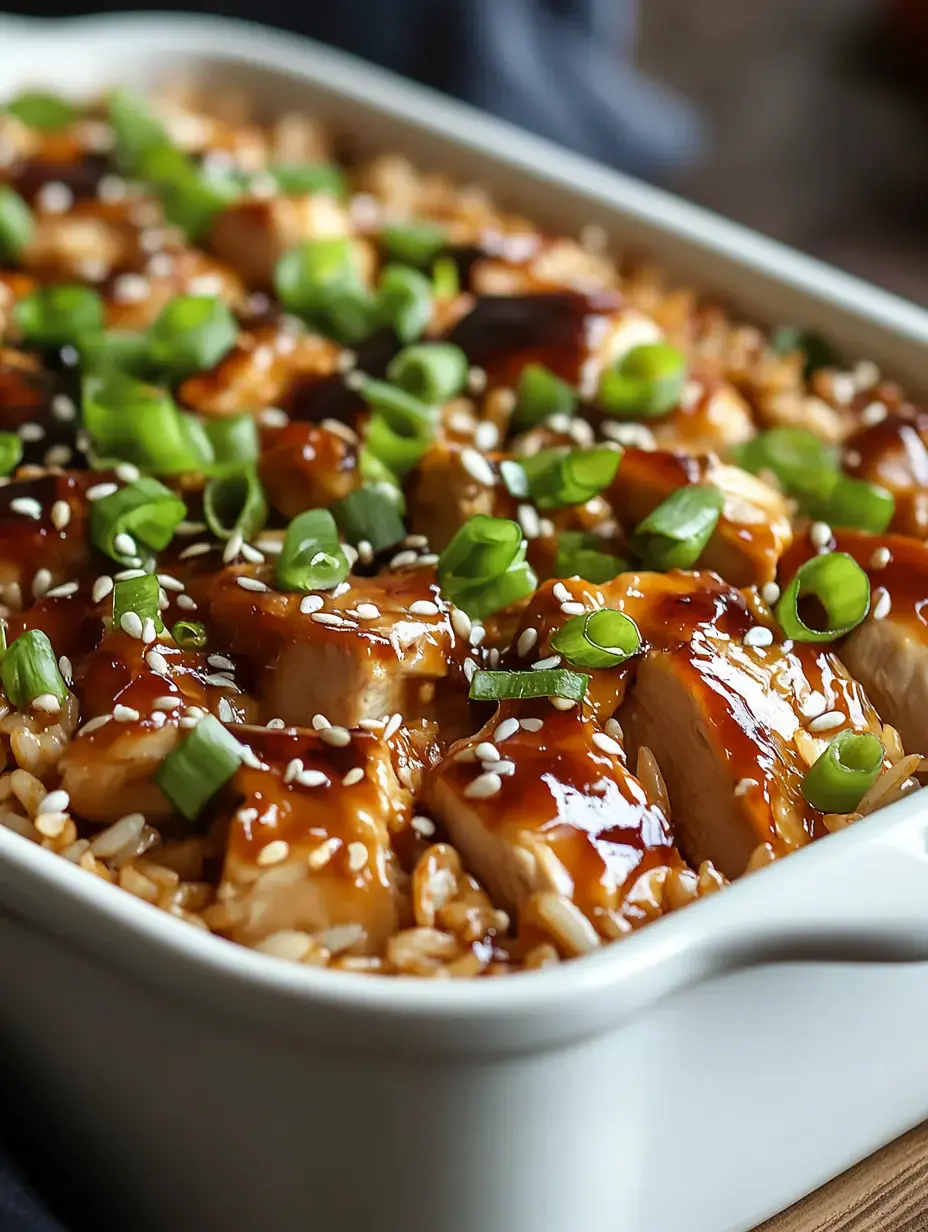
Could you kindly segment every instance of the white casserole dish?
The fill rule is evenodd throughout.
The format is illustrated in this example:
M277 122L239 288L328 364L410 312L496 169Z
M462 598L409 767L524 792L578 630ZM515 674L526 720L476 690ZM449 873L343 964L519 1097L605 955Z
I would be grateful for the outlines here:
M259 1232L742 1232L927 1116L928 922L928 812L917 795L583 961L502 981L441 983L378 979L287 965L197 932L0 828L0 1038L18 1106L94 1205L98 1229ZM917 386L928 336L928 314L666 196L329 50L255 27L204 18L123 17L47 23L0 18L0 96L38 82L76 93L126 81L143 88L187 74L242 86L268 108L303 105L332 119L362 150L403 149L420 162L479 180L541 222L574 230L601 223L618 245L650 249L681 278L722 293L747 315L809 324Z

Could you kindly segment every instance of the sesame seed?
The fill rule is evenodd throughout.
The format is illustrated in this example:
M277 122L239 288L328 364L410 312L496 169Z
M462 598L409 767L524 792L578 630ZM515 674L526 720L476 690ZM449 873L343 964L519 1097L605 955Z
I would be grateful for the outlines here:
M563 614L571 616L580 615L586 613L586 607L583 603L576 601L570 601L562 603L560 609Z
M238 555L243 545L243 536L239 533L235 533L229 539L223 548L222 557L223 562L227 564L232 562Z
M80 354L76 348L69 344L60 348L59 355L62 362L65 366L74 367L80 362Z
M59 670L66 683L70 685L73 679L73 667L70 659L66 655L61 655L58 661Z
M469 368L467 376L467 384L469 392L476 394L483 392L486 388L488 379L487 372L482 368L476 366Z
M139 568L134 568L121 571L114 575L114 581L117 582L132 580L146 576L146 570Z
M193 521L188 521L184 520L178 524L175 532L177 535L185 537L201 533L207 529L206 523Z
M45 595L51 584L52 578L51 571L45 568L40 568L35 573L32 584L32 593L34 598L38 599Z
M358 361L358 356L356 352L346 347L337 358L335 367L337 371L343 374L352 370L356 365Z
M337 627L345 625L347 623L342 616L335 613L313 612L311 615L311 620L316 623L331 627Z
M284 861L288 856L290 851L289 844L282 839L273 840L260 850L257 856L257 864L264 866L272 865Z
M40 504L36 499L29 497L19 497L13 499L10 504L11 511L34 519L39 519L42 514L42 508Z
M334 747L346 747L351 741L351 734L349 730L340 726L332 726L319 731L320 739L325 743Z
M276 717L269 720L266 724L266 728L269 730L280 730L284 729L286 725L282 719Z
M517 644L517 653L520 657L524 657L528 655L538 642L538 633L535 628L531 627L525 629L519 637Z
M234 664L227 658L218 654L212 654L207 657L207 662L210 666L221 670L234 671Z
M889 564L890 560L892 559L890 550L886 546L881 546L874 551L870 559L870 566L875 569L882 568Z
M807 731L815 733L827 731L839 727L846 722L846 717L841 711L829 711L812 720L808 725Z
M68 422L73 421L76 415L76 406L72 399L64 394L57 394L52 398L51 405L51 411L54 418L61 422Z
M570 601L572 597L563 582L557 581L552 588L552 594L555 600L561 603Z
M483 625L477 624L473 624L468 639L469 644L474 647L478 647L483 641L486 635L486 629Z
M358 542L357 547L359 555L359 559L366 564L371 563L374 555L372 545L368 540L363 539Z
M595 732L592 736L592 742L596 748L605 753L615 755L621 755L623 752L622 746L615 740L604 732Z
M107 714L92 718L82 725L78 733L80 735L89 735L94 731L99 729L111 721L113 715Z
M488 659L488 664L491 670L495 670L498 666L500 661L500 653L498 649L493 648L489 650Z
M332 857L338 850L340 846L339 839L329 838L325 840L308 855L307 862L310 868L317 870L322 868L329 863Z
M141 274L122 274L114 281L112 293L115 301L121 303L136 303L141 302L147 298L150 292L150 281Z
M615 740L621 742L624 740L624 734L621 725L618 720L614 718L609 718L604 725L604 729L607 735L611 736Z
M208 710L202 707L196 705L192 705L187 708L187 714L192 717L198 720L205 717L208 714Z
M540 718L531 717L520 720L520 727L524 730L533 733L539 732L544 727L544 720Z
M381 612L374 604L368 603L362 603L357 606L356 612L359 619L366 620L376 620L381 616Z
M888 412L886 404L880 401L875 401L868 404L861 412L860 416L862 423L868 426L874 426L886 419Z
M105 498L114 494L119 490L117 484L110 482L105 482L94 485L87 489L86 495L88 500L92 502Z
M497 480L492 467L485 457L473 448L465 448L460 455L461 463L466 471L475 481L484 486L493 486Z
M271 428L278 427L285 427L289 422L289 417L285 411L279 408L273 407L268 407L261 410L257 417L259 422L262 426Z
M436 828L434 823L429 818L419 815L415 815L411 821L411 827L420 837L427 838L434 836Z
M515 774L516 768L515 763L507 757L495 763L483 765L483 769L489 772L493 772L501 776L511 776Z
M390 562L390 568L396 569L406 567L415 564L418 558L416 552L411 550L404 550L394 555Z
M72 514L71 508L68 502L63 500L56 500L52 506L50 514L51 521L56 530L62 530L69 524Z
M827 523L821 522L816 522L811 525L810 536L812 542L815 547L820 548L824 547L831 541L832 535L832 529Z
M532 666L532 670L545 670L558 667L562 661L561 655L553 655L536 661Z
M265 562L265 555L255 547L247 543L243 543L240 550L243 557L247 562L259 564Z
M214 673L216 674L210 674L204 677L204 683L211 686L219 688L231 688L238 693L238 687L230 676L223 674Z
M468 684L472 681L474 675L478 669L477 663L471 659L464 660L463 671Z
M507 718L498 725L494 733L494 740L498 743L502 742L514 735L520 728L519 720L514 718Z
M871 612L873 620L881 620L888 616L892 607L892 602L889 593L883 588L879 588L875 595L875 602L872 607Z
M149 644L155 641L157 636L157 631L153 618L148 617L143 621L142 635L142 639L145 644Z
M133 558L136 556L136 545L131 536L124 532L121 532L114 537L113 544L116 551L121 555Z
M163 728L167 720L167 715L161 711L155 711L148 716L148 721L157 729ZM223 715L221 704L220 703L219 718L229 722L234 721L234 714L230 712L228 716Z
M347 787L353 786L362 781L365 776L364 768L356 767L348 771L342 779L342 784Z
M359 438L356 432L347 425L333 418L326 418L321 421L320 426L330 433L339 437L347 443L351 445L357 445L359 442Z
M137 613L133 611L128 611L121 616L120 621L120 626L122 630L135 639L141 639L143 631L143 624L141 619Z
M746 632L743 639L743 645L750 647L765 647L771 645L773 641L773 634L771 630L764 626L755 626Z
M856 467L860 465L862 461L862 456L859 451L852 449L847 449L844 455L844 462L846 467Z
M499 443L500 434L497 425L489 421L484 421L477 424L474 434L474 443L477 448L486 452L494 449Z
M490 797L498 793L502 786L502 778L496 773L491 771L482 773L464 788L464 796L475 799L481 799Z
M79 583L76 581L68 581L48 590L45 595L46 598L61 598L70 597L79 591Z
M190 545L181 551L179 555L179 559L184 560L194 558L208 553L211 549L211 544L203 542L199 542Z
M402 724L402 715L397 712L390 716L383 733L383 738L386 742L391 739L393 735L397 732Z
M285 769L283 776L283 781L286 785L295 780L298 774L302 772L303 768L303 764L300 759L295 758L290 761Z
M739 797L744 795L753 788L759 786L758 780L748 777L744 777L738 781L734 788L734 796Z
M62 444L57 444L46 450L43 460L44 465L48 468L68 466L72 458L73 452L69 446Z
M315 594L308 594L300 602L299 609L302 614L311 614L319 611L324 605L324 600L322 596Z
M632 447L641 449L645 451L654 451L656 447L656 440L652 431L642 424L628 423L622 423L607 421L601 425L600 431L607 441L616 443L626 447Z
M571 709L576 705L573 699L555 696L549 699L551 705L556 709L562 711L566 711Z
M427 553L419 556L413 563L418 567L423 567L437 564L439 560L439 555L435 553Z
M768 605L772 606L779 600L781 592L780 587L774 582L767 582L761 589L761 596Z
M99 603L110 594L114 587L114 583L113 578L107 575L102 575L94 581L91 595L93 603Z
M366 718L359 720L358 725L361 729L372 732L382 732L385 726L385 720L381 719L374 719Z
M484 741L478 744L474 750L476 757L482 761L491 762L500 760L501 754L492 742Z
M162 652L153 649L147 652L146 657L146 662L153 671L159 674L166 674L169 670L168 662Z
M72 191L65 183L58 181L49 181L42 186L36 195L36 203L43 212L54 214L63 214L74 204L74 195Z
M437 616L440 611L438 605L431 601L427 600L419 600L412 603L409 608L409 614L420 616Z
M358 872L366 866L368 861L368 854L366 846L363 842L355 841L348 844L347 851L349 869L353 872Z
M117 703L113 709L113 718L118 722L131 722L139 720L140 714L138 710L123 704Z
M170 575L158 573L157 578L160 586L167 590L178 592L182 592L185 588L185 584L177 579Z
M329 781L327 776L324 772L313 769L301 769L296 776L296 780L300 785L312 788L328 785Z
M316 713L311 720L311 724L314 730L319 731L326 729L332 726L332 725L328 718L320 713Z
M61 708L59 699L50 693L43 693L36 697L31 704L34 709L49 713L58 713Z
M197 611L197 605L190 595L184 594L178 594L175 601L178 607L183 610L192 612Z
M246 576L239 576L235 579L239 587L247 591L258 593L268 592L268 586L263 582L258 579Z
M538 538L541 533L541 521L537 512L532 505L518 505L517 516L519 524L526 539L530 540Z
M20 426L18 430L18 434L21 440L26 443L36 443L45 437L45 429L41 424L35 423L25 423Z

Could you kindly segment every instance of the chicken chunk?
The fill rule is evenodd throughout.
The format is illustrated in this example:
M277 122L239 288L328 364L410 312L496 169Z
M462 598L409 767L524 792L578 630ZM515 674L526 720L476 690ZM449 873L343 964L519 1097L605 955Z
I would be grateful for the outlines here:
M658 419L650 426L657 448L684 450L696 455L704 455L715 452L724 455L757 434L749 404L733 386L714 378L702 378L694 377L687 382L681 404L668 416Z
M151 325L168 303L180 295L215 295L231 307L241 309L245 302L245 289L237 272L196 249L185 247L157 254L148 262L144 273L122 274L111 280L104 289L106 297L105 309L107 327L120 330L142 330Z
M924 539L928 534L928 414L914 410L887 412L885 407L876 406L873 418L876 422L866 423L846 440L843 452L844 469L854 478L877 484L892 493L896 503L890 530Z
M263 435L263 448L259 462L259 476L271 505L289 519L306 510L330 505L358 487L360 483L358 456L359 438L355 432L336 420L326 420L321 424L291 422L283 427L266 429Z
M218 258L236 267L250 286L265 287L272 285L275 266L283 253L304 239L335 238L350 234L351 224L347 209L336 199L323 193L300 196L277 196L270 199L245 198L230 205L215 218L209 236L209 247Z

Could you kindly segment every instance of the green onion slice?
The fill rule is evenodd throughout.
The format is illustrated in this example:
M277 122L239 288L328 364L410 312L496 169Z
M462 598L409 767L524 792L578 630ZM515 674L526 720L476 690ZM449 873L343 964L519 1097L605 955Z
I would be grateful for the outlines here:
M318 317L339 293L359 288L361 280L357 252L348 239L340 238L307 240L284 253L275 267L274 284L276 294L287 311L308 320Z
M460 292L460 278L457 265L452 257L439 257L434 262L432 269L433 290L436 299L444 301L456 299Z
M576 392L565 382L541 364L530 363L522 371L516 389L517 400L513 418L513 425L520 428L527 428L541 423L555 415L572 415L576 410L578 399Z
M443 405L462 391L466 381L468 368L467 357L458 346L448 343L432 343L404 347L387 367L387 376L389 381L429 406Z
M420 272L407 266L390 265L383 271L376 298L376 314L381 323L392 328L401 342L408 344L420 338L430 321L433 309L433 294L431 282Z
M445 230L437 224L425 221L419 221L414 223L389 225L380 232L380 243L389 256L394 260L417 267L425 267L430 265L445 246L447 241Z
M838 366L839 360L835 351L822 337L812 331L804 330L789 326L783 326L776 330L771 339L772 348L779 354L784 355L798 351L805 355L804 378L809 379L818 369Z
M71 104L58 96L38 91L28 91L20 94L7 105L5 110L26 126L38 130L48 132L60 131L73 123L79 116L78 110Z
M587 581L597 584L609 581L628 568L627 562L620 557L603 550L603 539L594 533L577 531L560 531L557 537L556 560L554 572L556 576L564 578L578 576Z
M845 729L832 739L825 750L807 771L802 784L803 795L812 806L824 812L837 813L850 813L855 811L861 800L880 774L885 754L884 744L870 732L859 733Z
M552 648L562 655L573 666L592 669L603 669L618 666L640 650L642 643L641 635L634 621L617 610L605 608L570 618L551 638Z
M336 164L327 162L295 163L273 164L267 169L282 192L287 195L325 194L339 198L345 197L348 191L344 174Z
M406 536L406 529L394 499L383 491L377 488L366 486L355 491L331 505L331 512L339 529L347 542L356 545L362 541L367 541L375 553L394 546Z
M156 553L168 545L177 527L186 515L186 507L182 499L155 479L145 476L110 495L90 502L90 536L95 546L116 561L132 567L143 554L143 548ZM134 551L128 550L130 540Z
M835 474L830 485L803 499L802 510L814 519L825 522L831 527L858 529L874 534L882 534L888 529L895 512L895 499L891 492L878 485L846 476Z
M482 619L530 595L537 585L537 578L525 560L526 548L521 529L517 522L476 514L462 526L441 554L437 568L437 575L442 592L454 603L474 619Z
M469 695L471 699L491 701L518 700L547 697L560 697L582 702L590 677L564 669L548 669L544 670L510 671L477 671L472 678Z
M620 462L621 451L608 447L596 447L585 449L571 449L564 446L544 450L502 467L501 472L512 494L517 497L528 495L540 509L552 509L584 504L608 487L614 479ZM517 466L525 475L524 488L517 478Z
M153 367L174 379L181 379L194 373L210 369L217 365L234 346L238 332L238 326L228 306L216 296L187 295L174 298L161 312L151 327L148 335L149 353Z
M133 463L144 471L162 474L171 474L202 470L212 462L212 451L205 433L191 417L181 415L169 394L163 390L117 372L104 375L89 375L84 378L82 404L84 425L92 440L95 454L100 458L113 458Z
M679 488L639 524L632 538L634 548L642 558L647 568L662 572L674 569L688 569L695 565L712 536L722 511L724 502L722 493L716 487L691 485Z
M149 618L154 621L156 631L160 633L164 627L161 619L159 602L160 588L157 577L151 573L145 576L116 582L113 591L113 623L115 628L120 628L123 616L129 613L135 613L143 623Z
M102 331L104 319L103 302L98 292L90 288L74 284L63 284L41 288L17 302L13 310L13 320L28 344L47 349L80 342L89 335L95 335Z
M664 343L654 343L634 347L612 368L602 374L599 392L599 402L605 413L622 418L653 418L665 415L679 405L686 379L686 361L684 355L676 348Z
M405 391L384 381L367 379L359 392L375 413L368 426L366 445L368 450L396 475L402 476L420 460L434 439L436 428L436 419L433 409Z
M23 453L23 443L17 433L5 432L0 432L0 475L7 476L11 474L20 463Z
M359 472L364 485L372 487L386 495L402 517L405 512L405 500L398 476L366 445L360 449L358 456Z
M171 804L188 820L194 820L213 796L235 775L245 755L245 749L222 724L216 717L210 714L203 717L180 747L169 754L154 775L154 780Z
M349 562L339 542L335 520L328 510L316 509L299 514L288 526L282 551L276 562L277 585L281 590L302 592L333 589L349 575Z
M32 238L34 227L32 211L20 195L7 185L0 185L0 262L17 262Z
M6 648L0 661L0 677L10 703L16 708L24 709L39 696L50 693L62 704L68 699L68 691L58 668L57 658L47 635L39 629L31 629L22 633Z
M129 91L118 91L110 96L108 103L108 118L114 134L117 160L122 172L136 177L141 169L144 158L157 148L171 145L166 129L152 114L144 102Z
M149 351L147 334L138 331L122 330L110 330L95 334L90 334L79 340L83 373L102 375L114 372L140 377L149 373Z
M267 523L268 505L263 488L253 465L247 465L212 480L205 489L203 500L204 516L212 533L225 541L238 533L246 542Z
M837 551L810 558L801 566L784 590L776 606L776 616L787 637L799 642L826 643L844 635L863 621L868 613L870 601L870 584L866 572L848 555ZM810 626L800 615L799 607L801 599L816 598L823 609L827 624L823 629Z
M736 455L736 460L741 467L755 474L770 470L786 491L801 494L815 494L833 483L838 471L838 452L804 428L778 427L764 432L741 446Z
M208 639L206 627L203 623L183 619L176 622L171 631L172 636L176 644L183 649L203 649L207 644Z
M212 468L216 473L228 468L236 468L245 463L256 461L260 453L259 432L257 422L251 414L246 413L235 416L207 418L202 421L213 456Z

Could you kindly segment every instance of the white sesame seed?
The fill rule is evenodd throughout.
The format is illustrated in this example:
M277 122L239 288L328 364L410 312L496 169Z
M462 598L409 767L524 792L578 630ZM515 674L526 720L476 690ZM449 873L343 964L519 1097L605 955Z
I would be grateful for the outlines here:
M177 579L170 575L158 573L157 578L160 586L167 590L174 592L182 592L185 588L185 584Z
M297 775L301 773L303 769L303 764L300 759L295 758L290 761L285 769L283 776L283 783L288 784L296 779Z
M414 565L418 559L417 552L410 550L404 550L394 555L390 562L390 568L396 569Z
M195 705L187 706L187 712L188 716L200 719L204 717L208 714L208 710L200 706Z
M592 742L596 748L605 753L615 755L622 755L623 751L622 747L619 743L604 732L595 732L592 736Z
M482 761L490 762L495 761L500 759L501 755L493 743L487 741L483 741L478 744L474 750L476 757Z
M46 468L63 467L68 466L73 456L73 451L69 446L62 444L57 444L46 450L43 458L43 462Z
M186 537L201 533L207 529L206 523L186 520L179 523L176 529L175 533L180 536Z
M71 685L73 678L73 667L70 658L64 655L59 657L58 664L59 670L67 685Z
M362 620L375 620L381 617L380 609L376 605L369 603L362 603L357 606L356 611L358 618Z
M371 544L367 539L362 539L358 541L357 547L361 563L369 564L373 560L374 552Z
M193 612L197 610L197 605L190 595L184 594L178 594L175 601L178 607L183 610Z
M772 606L779 600L781 592L780 587L774 582L767 582L761 589L761 596L768 605Z
M488 379L487 372L482 368L474 366L470 368L467 375L467 384L469 392L476 394L482 393L486 389Z
M626 447L638 448L647 451L654 451L656 447L656 440L652 431L643 424L614 422L610 420L603 423L600 429L602 435L606 437L607 441L616 443Z
M35 599L38 599L45 595L51 584L52 578L51 571L45 568L40 568L35 573L32 584L32 594Z
M326 729L333 726L326 716L320 713L316 713L311 720L311 724L314 730L319 731Z
M311 615L311 621L325 626L336 627L344 626L346 622L343 617L335 613L313 612Z
M830 711L812 720L808 725L807 730L814 733L827 731L842 726L846 721L846 717L841 711Z
M483 641L486 635L486 629L483 625L477 624L473 624L468 639L469 644L474 647L478 647Z
M491 771L501 776L510 776L515 774L516 768L515 763L508 758L504 758L490 766L483 766L484 770Z
M858 450L851 449L847 449L844 454L844 460L845 466L851 468L858 467L862 461L862 456Z
M440 611L438 605L431 601L427 600L419 600L412 603L409 607L409 614L419 616L437 616Z
M72 514L71 508L68 502L64 500L56 500L52 506L50 514L51 521L56 530L62 530L69 524Z
M463 664L463 671L468 684L472 681L473 677L478 669L477 663L471 659L466 659Z
M248 591L259 593L268 592L268 586L263 582L258 579L246 576L239 576L235 579L239 587Z
M734 788L734 796L739 797L744 795L753 788L759 786L758 780L748 777L744 777L738 781Z
M145 644L149 644L155 641L157 637L157 630L153 618L148 617L143 621L142 639Z
M538 538L541 533L541 523L539 515L532 505L523 504L518 506L517 518L525 538L531 540Z
M94 485L87 489L86 495L88 500L92 502L103 499L116 493L119 489L117 484L110 482L105 482Z
M561 663L562 659L560 655L553 655L536 661L532 666L532 670L545 670L558 667Z
M178 559L185 560L207 554L211 549L211 544L203 542L199 542L190 545L181 551Z
M212 654L207 657L207 662L210 666L221 670L234 671L234 663L224 656L217 654Z
M411 821L411 826L416 833L421 837L426 838L431 838L435 833L435 825L429 818L419 815L415 815Z
M138 721L140 717L139 711L133 708L118 702L113 709L113 718L118 722L131 722Z
M880 546L872 554L870 558L870 566L875 569L884 568L892 559L890 550L884 546Z
M71 189L65 183L58 181L48 181L38 191L35 200L40 209L47 213L56 214L62 214L68 211L74 203L74 195Z
M356 365L358 361L358 356L356 352L346 347L337 358L335 367L337 371L343 374L352 370Z
M310 868L316 870L323 868L329 863L332 857L340 848L340 841L334 838L328 838L307 855L307 862Z
M57 394L52 398L51 405L51 411L54 418L61 422L70 422L76 417L76 406L73 400L65 394Z
M223 562L227 564L232 562L238 555L243 545L243 536L239 533L235 533L229 539L223 548L222 557Z
M158 711L171 711L181 704L180 698L164 695L155 698L152 704L152 709Z
M433 565L438 563L439 559L439 555L435 553L428 553L418 556L417 558L413 563L418 567L424 567Z
M765 647L773 644L773 632L767 627L758 625L753 627L745 633L743 640L744 645L750 647Z
M517 653L520 657L524 657L528 655L538 642L538 632L534 627L524 629L517 642Z
M832 529L827 523L821 522L816 522L812 524L810 532L810 537L813 544L816 548L821 548L827 545L830 541L832 537Z
M168 662L163 653L158 650L154 649L147 652L145 657L147 665L155 672L159 674L166 674L169 670Z
M364 768L358 767L354 767L345 774L342 779L342 784L347 787L353 786L362 781L365 776Z
M484 421L477 424L474 434L474 443L478 449L486 452L494 449L499 444L500 434L497 425L489 421Z
M273 407L268 407L261 410L256 418L262 426L271 428L276 427L285 427L289 422L289 417L285 411L279 408Z
M135 542L129 534L121 532L114 537L113 544L116 551L121 555L134 558L137 550Z
M120 626L122 630L135 639L142 639L143 629L143 625L142 620L138 614L133 611L122 613L120 620Z
M76 367L80 360L80 354L74 346L70 345L66 345L61 348L59 353L62 363L69 367Z
M134 303L141 302L147 298L151 289L149 280L142 275L129 273L120 276L114 281L112 293L115 301L122 303Z
M571 601L572 597L570 593L563 582L557 581L552 588L552 594L554 599L560 603Z
M470 476L478 483L484 486L493 486L497 480L492 467L485 457L474 448L465 448L460 455L461 463Z
M604 729L607 735L611 736L615 740L621 743L624 739L624 734L621 725L618 720L614 718L609 718L604 725Z
M549 699L551 705L556 709L562 711L566 711L572 709L576 704L573 699L556 696Z
M308 594L300 602L299 609L302 614L311 614L319 611L324 605L324 600L322 596L315 594Z
M45 429L41 424L35 423L23 423L18 430L18 434L21 440L26 443L36 443L44 438L46 434Z
M540 718L530 717L520 720L520 727L523 729L532 733L536 733L542 729L544 725L544 720Z
M580 615L584 614L587 609L583 603L576 601L570 601L562 603L560 609L563 614L571 616Z
M500 653L498 649L492 647L488 654L488 664L491 670L495 670L498 666L500 661Z
M33 699L31 705L34 709L49 713L58 713L61 708L59 699L51 693L43 693Z
M134 568L121 571L114 575L114 581L117 582L132 580L146 576L146 570L139 568Z
M244 559L250 563L264 563L265 557L261 551L247 542L242 544L240 551ZM350 545L343 545L346 547Z
M178 719L178 726L185 729L191 729L195 728L200 720L198 718L186 715Z
M368 854L367 849L364 843L359 841L355 841L348 844L347 850L349 869L353 872L358 872L366 866L368 861Z
M42 508L40 504L36 499L29 497L19 497L13 499L10 503L10 507L13 512L35 519L39 519L42 514Z
M231 688L238 693L238 687L232 678L226 674L215 673L204 676L204 683L217 688Z
M70 581L61 584L46 591L45 597L49 599L70 597L78 592L80 584L76 581Z
M383 733L383 737L384 741L389 741L392 737L399 729L402 724L402 715L397 712L390 716Z
M519 720L515 718L507 718L498 725L494 733L494 742L501 743L517 733L520 728Z
M110 594L114 587L114 583L113 578L107 575L102 575L94 581L91 595L93 603L99 603Z
M351 741L351 734L349 730L340 726L331 726L320 731L319 735L321 740L325 743L335 747L346 747Z
M266 725L266 728L270 730L282 730L286 726L283 720L275 717L269 720Z
M161 729L165 724L167 720L167 715L161 711L155 711L148 716L147 721L151 723L156 729ZM234 713L231 713L227 716L222 713L222 706L220 703L219 714L219 718L229 722L234 721Z
M91 734L92 732L101 728L112 720L112 715L107 714L92 718L83 724L77 734L82 736Z
M491 771L482 773L465 787L463 795L469 798L479 799L491 797L499 792L502 786L502 778L496 773Z
M875 426L885 420L888 414L888 409L885 403L879 401L875 401L870 403L862 409L860 416L862 423L867 426Z
M257 856L257 864L264 866L280 863L288 857L290 851L289 844L282 839L273 840L261 849Z
M324 772L313 769L301 769L296 776L296 781L303 786L313 788L328 785L329 781L328 777Z
M888 616L892 607L892 602L889 593L883 588L879 588L874 595L875 601L871 610L873 620L881 620Z

